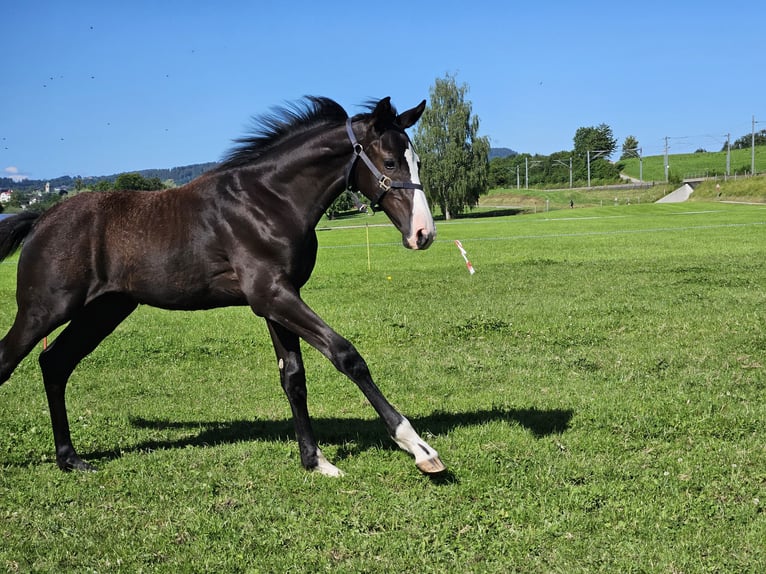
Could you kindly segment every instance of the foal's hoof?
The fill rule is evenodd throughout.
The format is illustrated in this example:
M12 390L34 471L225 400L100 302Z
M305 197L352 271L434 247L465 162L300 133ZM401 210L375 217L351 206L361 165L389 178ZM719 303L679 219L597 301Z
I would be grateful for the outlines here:
M65 472L73 471L96 472L98 468L84 461L78 457L79 458L70 458L62 460L60 459L56 461L60 469Z
M446 466L442 462L438 456L415 463L420 471L426 474L438 474L446 471Z
M317 462L316 466L312 467L310 470L314 471L326 476L337 477L342 477L345 473L327 460L319 449L317 449L316 456Z

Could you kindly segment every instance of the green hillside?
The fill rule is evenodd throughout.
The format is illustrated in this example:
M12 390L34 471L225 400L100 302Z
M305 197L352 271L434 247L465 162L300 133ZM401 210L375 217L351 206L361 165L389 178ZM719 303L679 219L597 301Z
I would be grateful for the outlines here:
M726 152L699 152L701 153L679 154L669 155L668 159L669 167L669 180L681 180L685 178L723 176L726 172ZM663 163L664 155L643 157L643 181L664 181L665 177ZM751 149L735 149L731 150L730 171L731 176L740 175L751 172ZM639 178L640 168L638 157L620 161L624 164L623 173L635 178ZM757 173L766 171L766 146L756 146L755 164Z
M478 207L471 212L473 216L480 214L508 214L520 212L533 213L573 208L636 205L653 203L678 187L677 183L658 183L649 187L641 188L598 187L591 189L582 188L570 190L522 190L498 188L481 197ZM742 177L705 181L696 185L694 193L690 196L689 201L724 201L744 203L766 203L766 176Z
M695 201L730 201L756 203L766 203L766 176L757 176L752 178L730 178L725 181L719 181L711 180L703 182L696 186L693 194L691 195L690 200Z

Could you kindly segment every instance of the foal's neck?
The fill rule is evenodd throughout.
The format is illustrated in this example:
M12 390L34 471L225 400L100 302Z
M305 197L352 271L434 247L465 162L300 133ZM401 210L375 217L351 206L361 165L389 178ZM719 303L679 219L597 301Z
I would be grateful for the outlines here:
M312 230L316 226L324 214L345 189L345 170L353 154L353 149L342 125L338 127L319 131L314 136L307 138L302 146L295 153L300 157L292 170L289 187L289 193L293 194L309 216Z

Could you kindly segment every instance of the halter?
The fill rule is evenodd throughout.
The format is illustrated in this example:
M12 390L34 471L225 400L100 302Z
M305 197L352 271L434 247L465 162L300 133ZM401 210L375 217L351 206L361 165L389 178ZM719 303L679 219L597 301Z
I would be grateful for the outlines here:
M357 159L361 158L376 179L378 188L377 194L373 198L369 198L373 209L377 207L385 194L393 188L400 189L418 189L423 190L423 186L417 183L402 181L392 181L391 178L381 173L373 163L365 152L363 147L357 140L353 131L351 117L346 120L346 130L352 144L354 154L346 170L346 190L353 191L351 184L351 175L355 166Z

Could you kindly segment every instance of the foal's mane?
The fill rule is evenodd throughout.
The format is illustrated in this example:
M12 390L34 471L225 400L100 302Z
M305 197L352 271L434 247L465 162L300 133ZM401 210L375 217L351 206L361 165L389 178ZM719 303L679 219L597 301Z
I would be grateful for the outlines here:
M343 124L349 115L340 105L327 97L307 96L300 100L274 109L270 113L253 118L253 126L250 134L234 140L237 145L229 151L215 171L224 171L245 166L260 158L279 143L286 139L318 127Z

